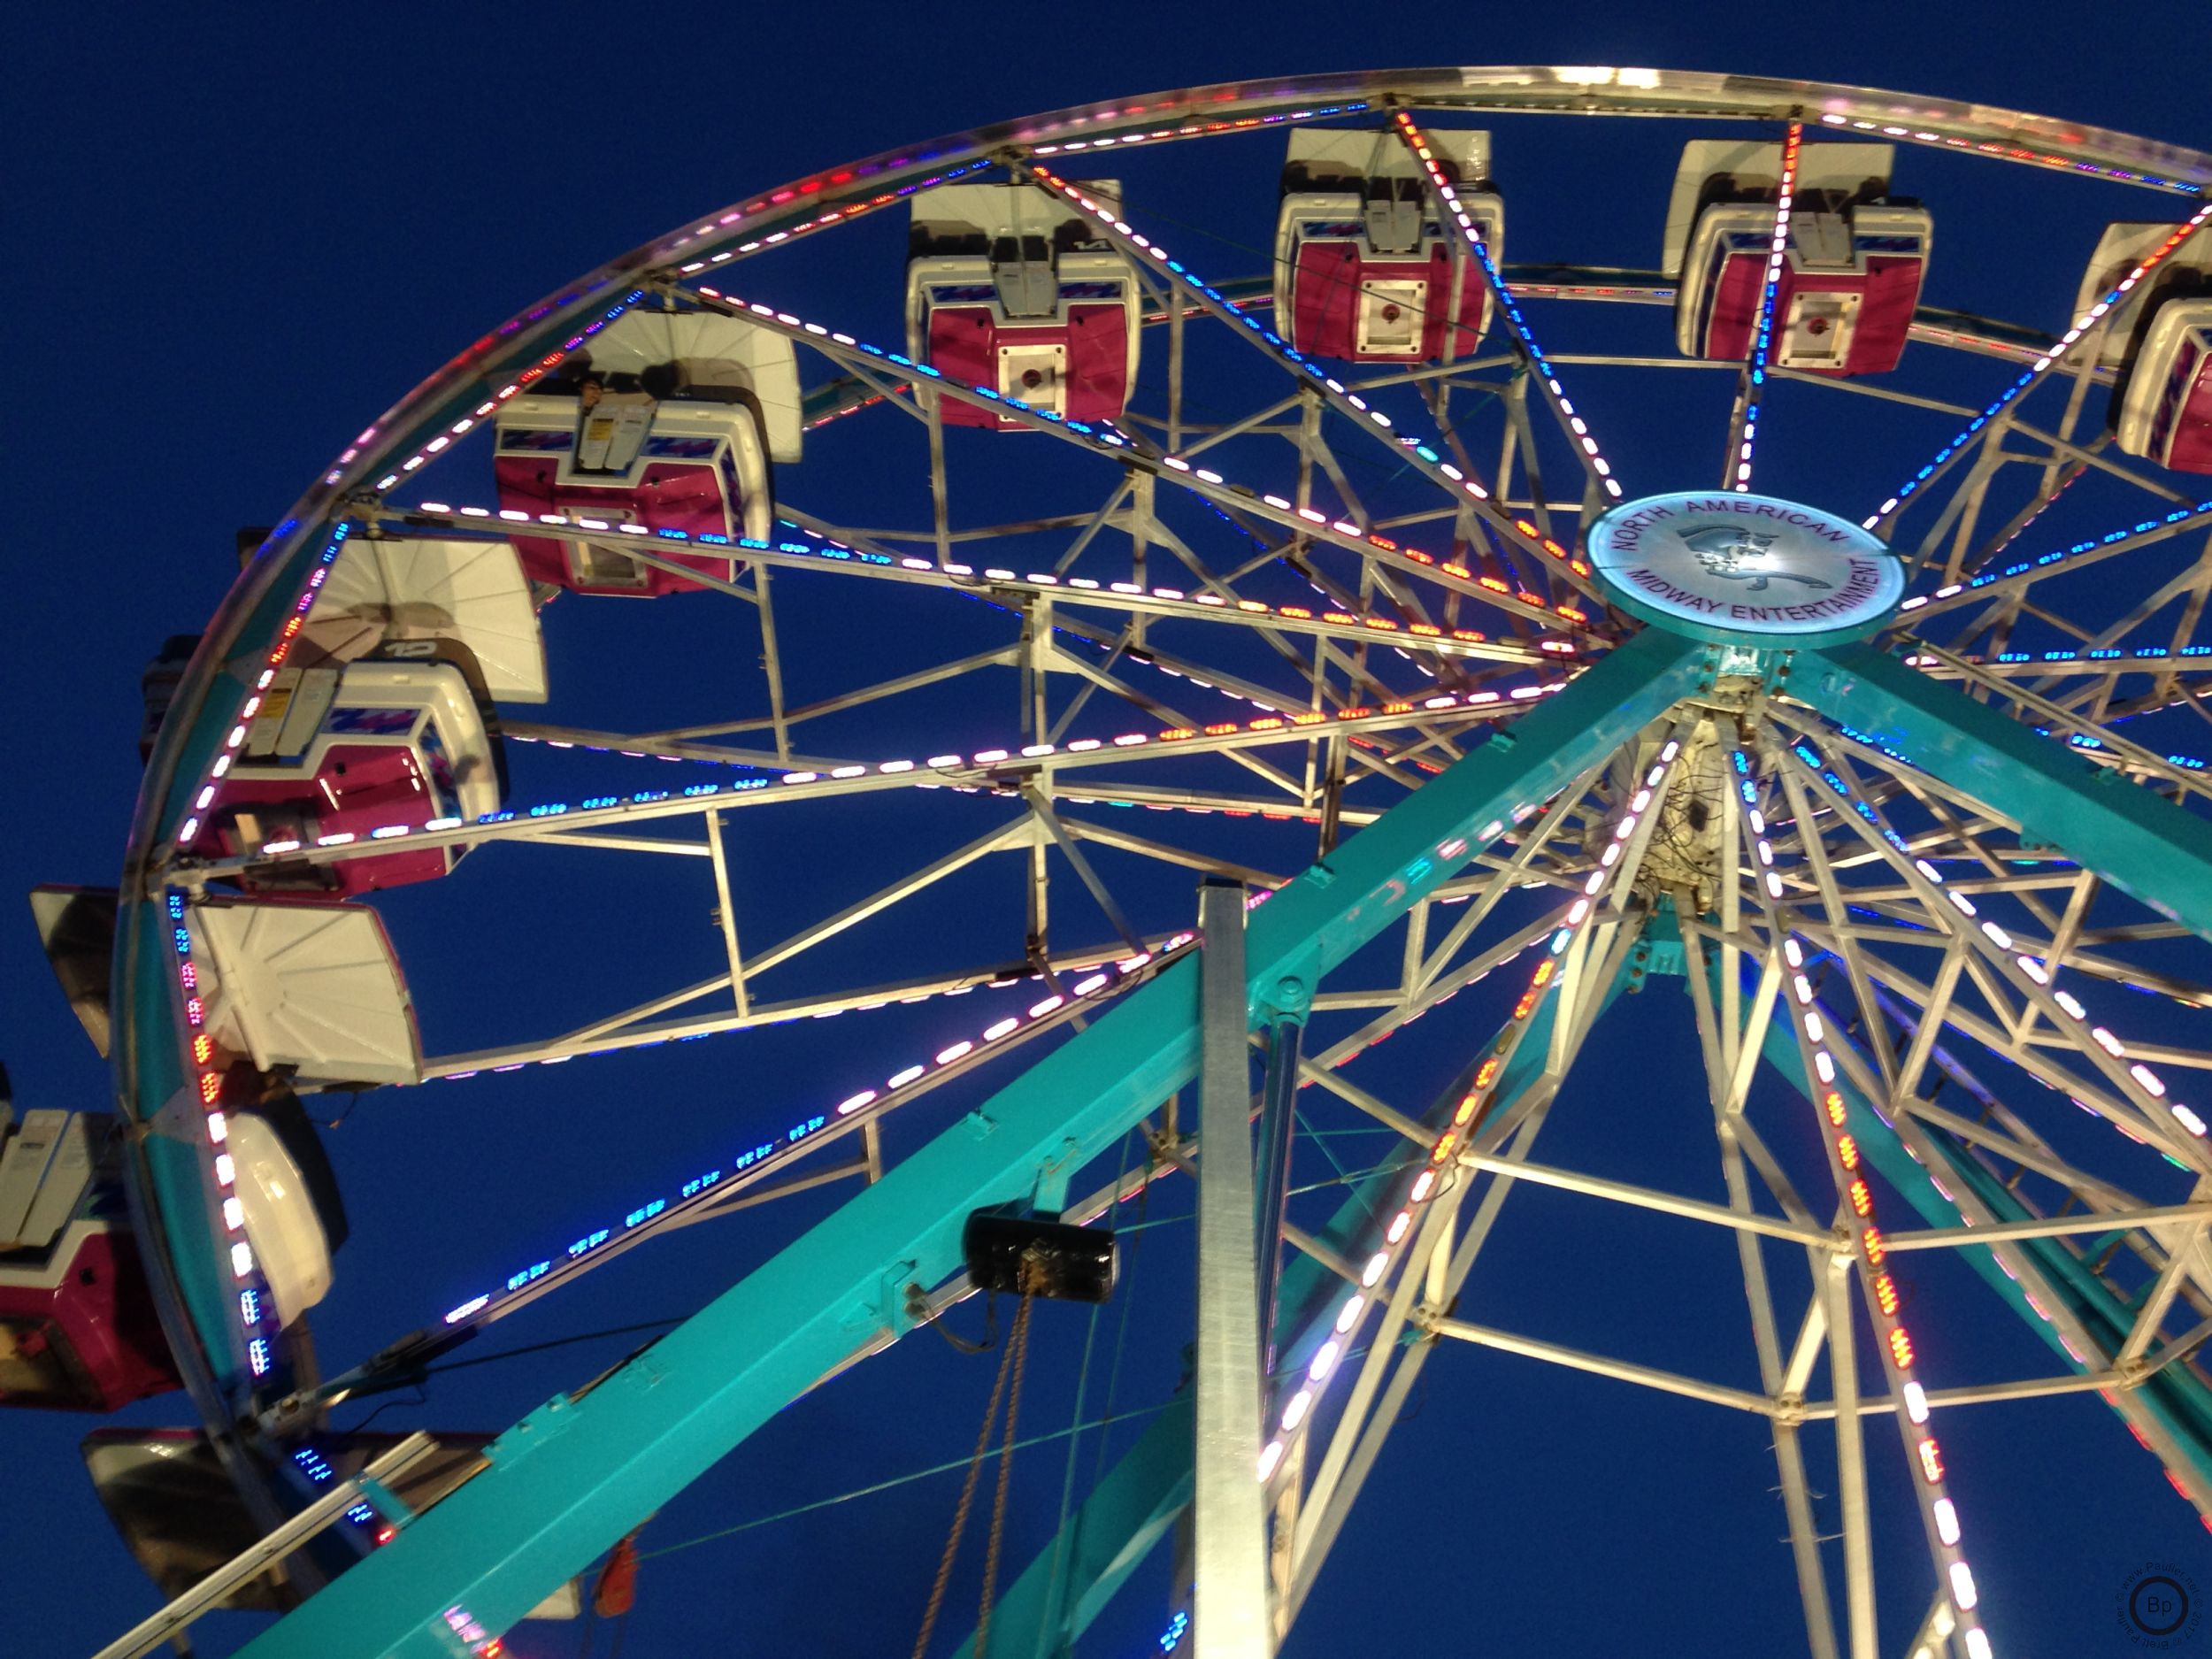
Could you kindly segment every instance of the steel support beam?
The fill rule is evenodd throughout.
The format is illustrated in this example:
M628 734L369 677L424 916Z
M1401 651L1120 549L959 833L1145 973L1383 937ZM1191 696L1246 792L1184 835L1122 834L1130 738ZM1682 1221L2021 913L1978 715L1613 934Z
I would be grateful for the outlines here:
M1245 895L1241 884L1214 879L1201 886L1201 1033L1194 1531L1195 1651L1200 1659L1266 1659L1271 1652L1266 1517L1256 1472L1261 1444L1259 1346L1247 984L1244 946Z
M1137 1120L1195 1077L1199 1062L1199 967L1187 960L1168 969L684 1323L580 1397L558 1396L498 1439L487 1469L246 1647L251 1657L377 1655L452 1659L446 1613L459 1606L488 1631L503 1631L844 1358L871 1333L904 1330L907 1285L936 1283L957 1268L961 1226L972 1210L1019 1199L1046 1169L1102 1156ZM1286 977L1311 985L1435 890L1518 813L1549 797L1694 688L1710 653L1687 641L1647 629L1363 830L1260 909L1248 931L1248 1025Z

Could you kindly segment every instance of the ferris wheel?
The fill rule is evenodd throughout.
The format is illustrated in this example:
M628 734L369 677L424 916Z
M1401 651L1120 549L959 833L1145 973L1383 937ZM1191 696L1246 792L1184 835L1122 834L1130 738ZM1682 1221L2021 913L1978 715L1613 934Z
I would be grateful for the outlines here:
M492 1654L522 1620L576 1611L579 1582L691 1480L800 1399L984 1294L1015 1309L950 1417L990 1402L954 1525L995 1507L976 1617L931 1597L923 1622L966 1652L1064 1652L1118 1592L1151 1596L1163 1647L1240 1656L1288 1645L1395 1432L1460 1347L1755 1424L1772 1448L1740 1499L1786 1534L1767 1566L1802 1613L1746 1648L1970 1659L2031 1647L1952 1424L2007 1402L2084 1395L2069 1424L2163 1466L2177 1541L2212 1518L2212 1155L2197 1074L2212 1064L2207 672L2212 662L2212 156L1982 106L1808 83L1618 68L1466 68L1210 87L1033 117L829 169L690 221L488 333L356 438L250 555L221 611L149 672L148 766L119 893L43 889L38 918L71 999L114 1062L125 1133L84 1113L27 1113L0 1162L0 1400L102 1409L181 1386L204 1425L164 1444L106 1430L87 1460L137 1552L180 1601L112 1651L143 1652L224 1599L286 1609L252 1655ZM727 1069L769 1040L808 1048L781 1116L717 1121L657 1193L608 1193L599 1225L490 1262L380 1350L317 1354L308 1310L347 1296L345 1159L316 1130L329 1110L588 1060L605 1089L647 1050L696 1041ZM680 1326L496 1437L340 1434L328 1417L649 1243L740 1208L804 1218ZM1053 1304L1151 1294L1128 1264L1155 1187L1194 1187L1195 1227L1147 1249L1184 1301L1123 1331L1189 1362L1048 1525L1011 1528L978 1476L1012 1464L1025 1364L1094 1363ZM1538 1250L1600 1252L1603 1215L1694 1240L1652 1294L1737 1334L1703 1371L1478 1318L1497 1240L1534 1207ZM633 946L510 963L585 1012L431 1051L426 975L458 990L484 948L449 895L526 918L549 895L532 861L588 852L599 881L674 907ZM1980 190L2047 196L2054 229L2017 254L2032 315L1946 284L1935 226ZM227 1531L157 1517L170 1474L236 1498ZM1646 1064L1608 1034L1664 995L1684 1041ZM1545 1157L1579 1109L1612 1125L1604 1170ZM645 641L596 709L562 690L619 639ZM586 1184L572 1149L524 1132L512 1156ZM1608 177L1572 213L1548 155Z

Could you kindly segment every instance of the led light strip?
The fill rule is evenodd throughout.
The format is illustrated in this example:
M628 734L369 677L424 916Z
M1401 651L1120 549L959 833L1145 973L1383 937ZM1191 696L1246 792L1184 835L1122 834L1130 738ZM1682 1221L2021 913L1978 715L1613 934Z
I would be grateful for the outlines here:
M203 823L203 815L216 800L223 777L229 772L276 673L288 656L295 639L354 526L349 520L335 525L287 620L279 630L276 643L265 653L262 670L195 796L190 809L174 837L174 844L180 849L195 839Z
M1094 197L1076 185L1040 166L1033 175L1060 197L1079 208L1103 230L1159 268L1171 285L1197 296L1207 311L1246 334L1324 389L1328 401L1350 420L1370 423L1392 434L1395 446L1417 459L1419 470L1448 493L1463 495L1477 504L1477 511L1501 531L1509 526L1525 538L1532 552L1539 546L1568 566L1586 589L1588 568L1557 544L1540 536L1532 524L1513 519L1494 503L1488 489L1446 462L1431 444L1399 434L1389 417L1328 373L1317 362L1174 258L1163 245L1136 230L1118 216L1119 205ZM1300 509L1302 516L1317 517Z
M1426 1165L1413 1179L1399 1209L1382 1226L1382 1247L1372 1254L1360 1274L1360 1287L1337 1307L1330 1330L1286 1398L1273 1407L1273 1429L1259 1456L1257 1477L1263 1483L1274 1477L1293 1441L1304 1431L1320 1392L1346 1351L1369 1305L1369 1294L1386 1277L1412 1233L1417 1210L1433 1196L1478 1122L1496 1102L1501 1076L1530 1027L1530 1015L1559 982L1559 962L1599 911L1640 824L1662 795L1680 742L1667 741L1611 833L1596 868L1584 882L1582 894L1571 905L1502 1031L1481 1063L1446 1127L1429 1146ZM1469 851L1465 841L1453 841L1437 848L1437 857L1449 864ZM1482 846L1493 841L1506 827L1502 820L1488 825L1476 838Z
M790 789L792 798L818 798L841 794L848 786L975 788L974 774L1022 770L1049 759L1102 762L1175 749L1206 752L1295 740L1318 727L1353 731L1392 729L1429 713L1508 708L1556 693L1570 682L1564 680L1497 690L1440 695L1379 705L1268 716L1243 723L1227 722L1063 742L1030 744L1015 750L991 749L966 757L956 754L838 766L826 772L802 771L663 790L589 796L576 803L545 803L480 815L471 823L457 818L437 818L419 826L398 824L318 837L313 842L267 841L256 855L195 861L189 866L199 879L219 879L274 858L299 855L318 862L379 855L403 840L417 844L469 841L472 830L513 822L566 820L560 827L579 828L676 816L702 810L696 803L711 797L741 797Z
M398 467L378 480L374 487L380 493L389 489L442 454L496 411L497 407L557 368L591 337L644 297L643 289L633 289L620 301L551 351L548 352L465 416L453 422L404 459ZM359 448L373 439L378 428L371 427L357 439L355 446L344 451L323 481L332 486L342 481L345 466L358 454ZM549 305L530 314L531 320L553 308Z
M275 1366L273 1335L279 1326L279 1313L246 1234L242 1202L236 1192L234 1160L227 1148L227 1119L222 1109L223 1068L216 1064L214 1041L205 1029L207 1017L182 890L170 889L164 895L193 1079L203 1116L244 1348L253 1377L266 1377Z
M2177 668L2187 665L2177 659L2212 657L2212 645L2170 646L2143 644L2115 647L2033 651L2008 650L1988 656L1981 653L1955 653L1957 661L1985 668L2019 665L2087 664L2092 672L2116 672L2111 665L2116 664L2119 671ZM1947 665L1944 658L1932 654L1904 657L1907 665L1939 669Z
M1749 492L1753 455L1763 391L1769 363L1774 313L1789 240L1802 131L1802 122L1793 120L1788 126L1784 141L1781 175L1770 256L1763 284L1760 314L1753 351L1747 365L1743 395L1745 401L1744 424L1738 454L1734 460L1734 492Z
M1085 449L1118 465L1144 466L1219 505L1257 515L1299 534L1363 553L1371 549L1421 568L1409 573L1446 577L1474 586L1453 590L1554 626L1554 613L1583 628L1590 626L1590 615L1571 604L1548 605L1542 595L1517 591L1502 580L1489 577L1310 508L1298 508L1284 497L1229 482L1223 475L1185 457L1139 446L1112 426L1075 420L980 384L950 381L934 367L770 306L697 283L691 291L738 314L742 313L829 356L834 347L874 357L944 386L956 396L1002 409L1034 430L1077 434ZM1425 445L1407 442L1407 452L1430 463L1474 500L1488 500L1487 491ZM629 534L717 545L716 536L687 537L679 532L625 526L610 527ZM1578 577L1588 578L1588 566L1563 548L1538 539L1547 552ZM1535 534L1524 521L1513 521L1526 534ZM1369 411L1370 418L1386 425L1379 411Z
M1821 118L1824 124L1963 150L2193 196L2203 195L2203 185L2176 180L2028 150L1994 141L1977 141L1943 134L1827 113Z
M495 523L518 526L510 534L586 530L621 549L633 544L611 539L627 535L641 551L667 555L659 543L708 549L715 556L742 560L747 554L770 554L772 565L797 559L980 596L993 588L1146 611L1170 619L1241 620L1352 640L1386 634L1445 655L1499 660L1532 660L1533 651L1568 657L1578 649L1573 640L1560 634L1529 642L1494 641L1484 632L1299 606L1279 605L1169 588L953 564L856 548L826 536L818 542L768 541L709 532L693 533L580 517L428 502L403 512L403 534L421 535L426 517L443 518L456 530L481 530ZM1454 564L1437 565L1432 556L1345 525L1333 526L1399 556L1489 589L1541 607L1541 597L1515 593L1507 584ZM1578 624L1588 621L1586 612L1561 606L1561 614ZM1484 651L1455 650L1454 647L1480 645Z
M2094 553L2107 557L2130 549L2136 539L2157 533L2161 540L2172 533L2170 527L2212 514L2212 500L2174 510L2163 516L2041 555L2032 560L2016 562L2001 571L1985 572L1966 581L1950 583L1930 594L1906 599L1899 607L1901 613L1924 611L1932 615L1971 601L1979 591L2041 569Z
M1955 1504L1950 1497L1939 1443L1926 1427L1931 1413L1924 1386L1916 1377L1917 1357L1909 1333L1896 1314L1902 1302L1897 1286L1882 1266L1887 1250L1875 1219L1873 1191L1860 1170L1862 1159L1855 1139L1845 1131L1847 1116L1825 1025L1813 1007L1815 991L1804 971L1805 955L1781 901L1784 890L1748 757L1742 749L1730 751L1734 780L1758 859L1761 902L1774 937L1781 941L1788 966L1789 1002L1809 1090L1825 1123L1824 1140L1840 1209L1847 1204L1854 1218L1849 1231L1867 1307L1885 1362L1896 1384L1903 1409L1897 1416L1916 1496L1933 1543L1932 1551L1959 1623L1968 1659L1992 1659L1992 1644L1979 1624L1968 1617L1980 1600L1970 1568L1959 1547L1962 1531Z
M1469 212L1459 203L1456 188L1446 177L1423 133L1405 111L1391 112L1401 137L1423 168L1481 267L1509 327L1542 384L1559 418L1610 498L1620 499L1624 492L1586 424L1565 394L1555 369L1533 338L1516 299Z
M256 1379L269 1375L276 1364L273 1335L279 1314L244 1231L242 1201L236 1195L234 1163L227 1148L227 1123L221 1106L222 1071L214 1063L213 1038L205 1031L206 1016L182 891L170 888L165 895L185 1025L181 1033L203 1110L212 1172L223 1221L242 1340L250 1371ZM265 656L263 668L196 793L173 841L180 848L192 841L244 741L255 715L353 527L350 522L340 522L333 529L274 643Z
M982 158L955 166L927 178L834 207L787 230L778 231L679 267L682 274L694 274L709 267L856 219L926 190L994 165L992 159ZM881 171L879 165L866 165L800 182L738 210L733 210L678 242L714 236L773 207L782 207L826 186L840 186ZM906 165L903 157L887 165Z
M1942 892L1952 905L2000 949L2011 953L2016 965L2033 984L2047 990L2052 1000L2069 1020L2080 1026L2100 1050L2128 1067L2128 1075L2148 1099L2137 1104L2162 1108L2186 1133L2199 1141L2208 1138L2206 1119L2186 1105L2170 1098L2164 1079L2147 1065L2130 1058L2126 1045L2106 1026L2091 1025L2084 1004L2055 984L2057 969L2034 956L2016 951L2010 935L1997 922L1981 918L1976 906L1965 895L1949 887L1939 868L1913 853L1903 837L1885 821L1878 810L1855 793L1804 740L1793 741L1790 752L1805 764L1896 852L1910 862L1920 875ZM2131 1140L2139 1139L2109 1118L2115 1130Z
M325 1457L311 1446L303 1446L291 1452L292 1461L315 1486L327 1487L335 1479L335 1471ZM353 1503L343 1513L343 1517L357 1526L368 1526L378 1521L377 1512L372 1504L365 1500ZM373 1535L374 1541L380 1544L389 1541L396 1529L388 1525L380 1526Z
M613 1238L628 1233L698 1197L730 1177L779 1161L827 1126L872 1106L879 1112L896 1103L902 1090L1030 1028L1073 1004L1109 1002L1188 949L1194 936L1183 932L1166 940L1157 950L1116 960L1076 982L1065 995L1056 991L1022 1012L1000 1018L973 1037L938 1050L933 1057L899 1069L879 1088L864 1089L736 1156L726 1168L718 1165L683 1183L675 1197L658 1196L628 1211L620 1224L599 1227L567 1245L563 1257L549 1256L506 1278L503 1288L476 1295L447 1312L442 1321L448 1326L499 1315L503 1303L563 1265L587 1258ZM527 1064L561 1064L568 1056L490 1068L495 1071L518 1071ZM469 1071L449 1074L455 1079L479 1075Z
M1862 521L1863 529L1877 529L1994 418L2025 393L2066 357L2077 342L2152 270L2212 220L2212 203L2208 203L2181 225L2128 276L2080 317L2033 365L1876 511Z
M811 219L678 267L687 275L864 215L923 191L997 165L987 157L955 165L930 177L831 208ZM675 246L736 233L736 227L810 196L862 180L886 169L933 161L940 152L925 151L915 157L902 157L808 178L722 214L677 241ZM1348 103L1237 119L1192 123L1140 133L1039 146L1031 153L1042 155L1183 138L1206 136L1327 117L1365 110L1365 103ZM1143 114L1145 105L1134 104L1103 113L1097 119Z
M1159 127L1145 133L1112 135L1094 140L1079 140L1034 146L1029 153L1035 155L1070 153L1172 139L1210 136L1264 127L1364 111L1371 106L1363 101L1270 115L1188 122L1171 127ZM1143 113L1146 106L1136 103L1125 110L1103 111L1095 119L1103 119ZM1177 100L1165 100L1153 107L1164 111L1175 107Z

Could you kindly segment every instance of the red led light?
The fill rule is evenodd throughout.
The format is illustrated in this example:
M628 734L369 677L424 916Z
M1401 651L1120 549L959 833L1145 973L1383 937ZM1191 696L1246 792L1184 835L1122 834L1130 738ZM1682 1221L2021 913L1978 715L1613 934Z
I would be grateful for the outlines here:
M1931 1485L1939 1481L1943 1478L1944 1468L1937 1443L1932 1437L1922 1440L1918 1444L1917 1450L1924 1478Z
M1875 1275L1873 1285L1878 1303L1886 1315L1894 1315L1900 1303L1893 1280L1886 1272Z
M209 1072L203 1075L200 1079L200 1089L204 1103L212 1104L218 1100L220 1090L220 1077L218 1073Z
M1849 1202L1855 1213L1863 1217L1870 1216L1872 1207L1870 1193L1863 1179L1853 1179L1848 1189Z
M1915 1356L1913 1348L1908 1333L1902 1326L1897 1326L1891 1331L1888 1337L1888 1344L1893 1358L1901 1370L1911 1368Z
M1859 1153L1853 1137L1847 1134L1839 1137L1837 1144L1839 1159L1847 1170L1857 1170L1860 1161Z
M1840 1126L1847 1120L1844 1102L1839 1093L1831 1089L1823 1095L1823 1104L1832 1125Z
M1479 1070L1474 1079L1474 1089L1479 1091L1488 1087L1502 1062L1500 1056L1494 1055L1486 1060Z
M195 1062L204 1066L211 1056L212 1046L211 1038L204 1033L194 1036L192 1049Z
M1878 1264L1885 1259L1886 1248L1878 1227L1870 1226L1863 1230L1863 1240L1870 1263Z

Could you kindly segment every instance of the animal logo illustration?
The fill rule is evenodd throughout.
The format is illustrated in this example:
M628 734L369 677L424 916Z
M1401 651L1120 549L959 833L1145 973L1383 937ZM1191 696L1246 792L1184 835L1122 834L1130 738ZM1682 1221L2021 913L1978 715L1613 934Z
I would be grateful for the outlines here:
M1778 537L1740 526L1725 525L1676 531L1693 552L1701 568L1709 573L1727 580L1748 582L1748 592L1765 592L1775 579L1799 583L1819 591L1832 588L1833 583L1818 578L1779 570L1741 567L1766 551Z

